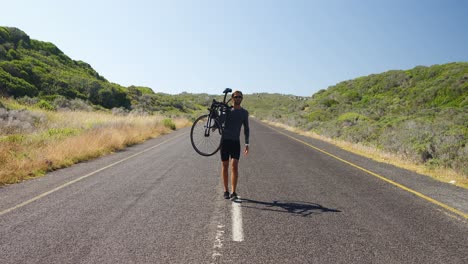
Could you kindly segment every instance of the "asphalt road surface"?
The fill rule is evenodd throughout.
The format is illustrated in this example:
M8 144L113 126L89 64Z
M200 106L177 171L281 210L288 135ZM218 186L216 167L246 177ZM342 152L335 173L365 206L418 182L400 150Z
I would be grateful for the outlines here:
M468 192L464 189L434 181L426 177L351 154L326 143L267 126L251 119L251 151L248 157L242 156L240 161L239 200L234 202L223 199L220 177L220 162L219 153L211 157L201 157L191 147L188 128L154 139L108 156L50 173L44 177L9 186L0 187L0 263L194 263L468 263Z

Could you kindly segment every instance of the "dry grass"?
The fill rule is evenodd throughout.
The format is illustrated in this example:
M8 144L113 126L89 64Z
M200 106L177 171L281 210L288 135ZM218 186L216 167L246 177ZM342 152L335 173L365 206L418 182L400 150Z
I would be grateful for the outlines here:
M0 135L0 185L19 182L26 179L43 175L48 171L69 166L78 162L98 157L157 136L173 131L163 124L164 116L115 116L109 113L91 112L50 112L40 111L47 116L47 121L39 125L34 132L17 135ZM174 119L177 129L191 124L185 119Z
M262 121L270 125L283 128L290 131L306 136L327 142L346 150L377 161L386 163L431 177L440 181L453 184L464 188L468 188L468 181L467 177L451 169L447 168L442 169L440 168L432 169L421 164L417 164L394 154L384 152L375 148L367 146L329 138L311 132L307 132L275 122Z
M190 120L183 118L179 119L175 119L174 122L177 128L187 127L192 125L192 122Z

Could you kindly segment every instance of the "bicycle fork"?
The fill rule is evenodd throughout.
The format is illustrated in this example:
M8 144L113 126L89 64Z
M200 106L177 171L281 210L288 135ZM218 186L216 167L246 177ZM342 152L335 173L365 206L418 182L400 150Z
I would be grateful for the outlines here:
M204 135L205 137L209 137L210 135L210 130L212 127L211 122L212 124L212 117L213 116L209 115L207 121L207 125L206 123Z

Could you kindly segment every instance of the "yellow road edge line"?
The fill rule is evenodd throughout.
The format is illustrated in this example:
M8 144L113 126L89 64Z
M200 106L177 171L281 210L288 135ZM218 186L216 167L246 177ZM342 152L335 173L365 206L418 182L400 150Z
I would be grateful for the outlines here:
M43 193L17 205L7 209L0 211L0 216L1 216L31 203L49 195L57 191L77 182L89 177L102 171L121 163L142 154L155 148L165 143L182 136L187 134L183 133L172 138L166 140L156 145L134 154L104 167L87 174L71 181L65 183L49 191Z
M410 188L396 182L386 178L374 172L368 170L364 168L345 160L332 154L314 146L306 142L296 138L283 132L272 127L264 124L266 126L273 130L290 138L310 147L325 154L345 163L367 173L380 179L402 189L432 203L444 208L445 209L463 217L468 220L468 214L449 206L430 197L416 191Z

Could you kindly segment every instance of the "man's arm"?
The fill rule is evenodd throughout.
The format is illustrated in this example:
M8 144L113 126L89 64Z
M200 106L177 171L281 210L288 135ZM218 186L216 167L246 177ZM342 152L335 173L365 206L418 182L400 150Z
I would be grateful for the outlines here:
M249 134L250 136L249 122L248 117L249 119L249 114L247 110L246 109L245 114L247 116L245 116L243 124L244 128L245 142L245 144L249 144Z
M244 129L245 141L246 145L244 151L244 155L246 155L247 156L249 152L249 136L250 134L249 123L248 119L249 115L247 111L246 112L246 117L244 119L243 126L244 124Z

